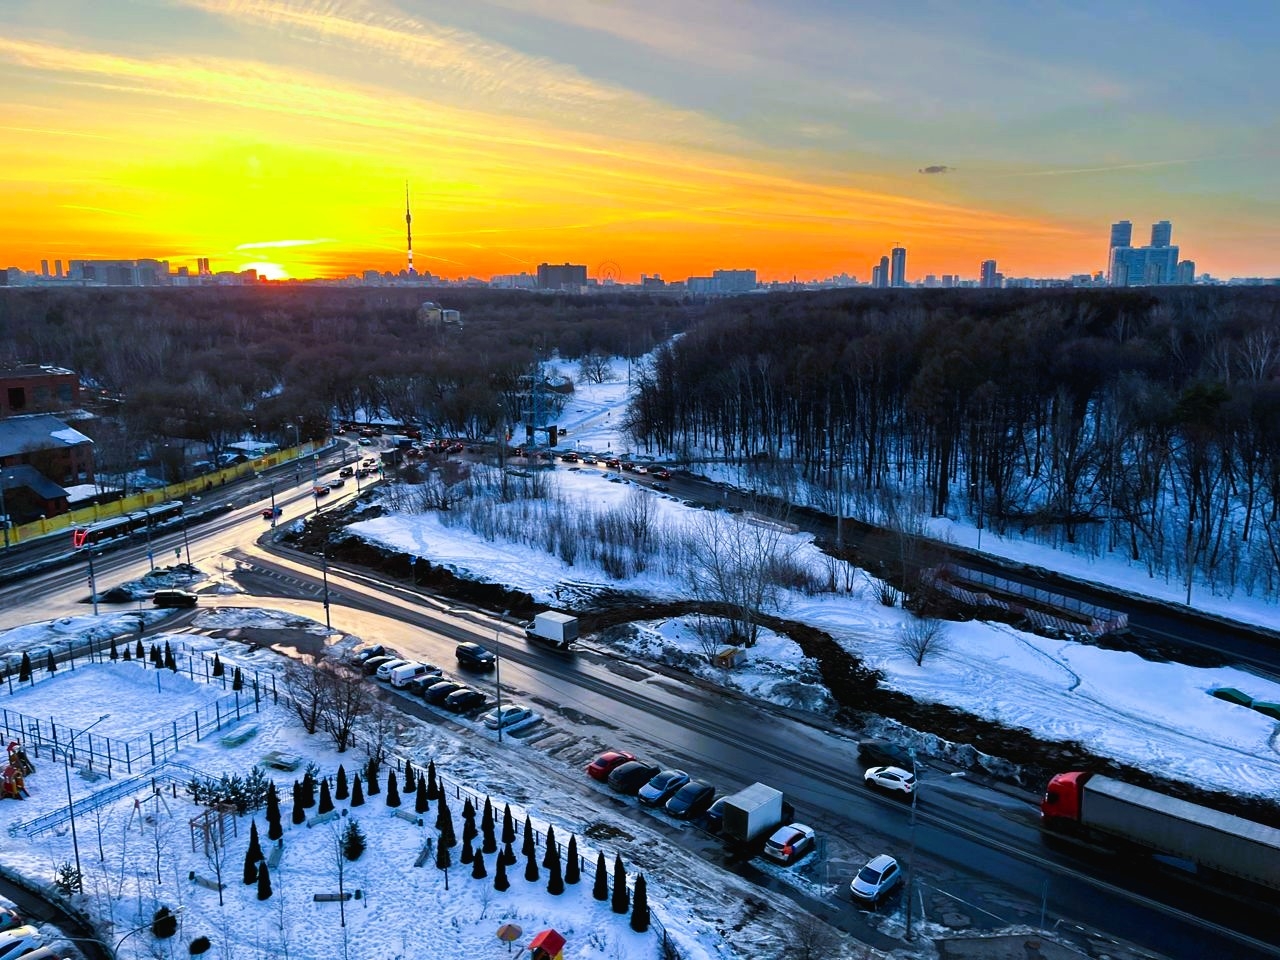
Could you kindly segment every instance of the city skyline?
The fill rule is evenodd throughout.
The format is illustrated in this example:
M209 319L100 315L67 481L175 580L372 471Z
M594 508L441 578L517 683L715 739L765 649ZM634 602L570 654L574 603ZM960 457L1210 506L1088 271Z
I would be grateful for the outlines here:
M899 245L911 251L906 280L948 274L974 277L989 259L1007 276L1060 277L1109 271L1098 233L1117 220L1176 223L1200 270L1224 277L1280 274L1280 190L1269 173L1280 151L1268 111L1280 91L1266 40L1280 15L1270 4L1245 1L1226 14L1187 3L1131 3L1121 23L1100 3L1045 13L1007 2L913 13L830 3L712 3L479 0L473 4L288 0L142 0L112 4L22 2L9 5L0 56L5 99L5 190L0 195L0 264L31 268L41 260L148 258L272 276L313 277L405 268L407 180L411 186L416 269L448 278L534 272L540 262L620 263L632 283L641 272L683 278L742 263L766 281L854 274L864 283L881 255Z

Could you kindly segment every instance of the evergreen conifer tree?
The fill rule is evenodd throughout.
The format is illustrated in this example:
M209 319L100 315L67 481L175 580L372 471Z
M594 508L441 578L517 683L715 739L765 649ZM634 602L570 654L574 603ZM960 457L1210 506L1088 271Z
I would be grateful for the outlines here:
M400 806L401 800L399 793L396 774L394 768L389 768L387 778L386 806L396 808Z
M123 649L122 659L127 662L131 662L133 658L132 657L131 648L126 644Z
M509 803L505 805L502 826L501 841L505 844L509 844L515 842L516 836L514 822Z
M575 835L571 835L567 846L564 878L566 883L572 885L580 882L580 870L579 855Z
M30 657L28 653L24 651L21 658L19 673L19 681L25 683L31 681L32 666Z
M524 856L529 857L533 856L535 852L535 844L533 836L530 818L527 814L524 825L522 849L521 851Z
M336 784L335 799L340 801L349 799L349 787L346 772L344 766L340 764L336 777Z
M615 855L611 909L615 914L626 914L629 907L629 895L626 885L626 875L620 853Z
M469 801L464 805L463 816L464 821L463 834L464 842L472 842L478 835L478 830L475 823L475 808Z
M435 800L439 797L441 793L437 779L434 761L429 761L427 776L428 778L428 785L427 800Z
M51 675L55 673L57 668L52 649L47 651L46 658L46 664L45 664L47 672Z
M485 853L494 853L497 849L497 840L495 830L495 820L492 805L488 797L486 797L482 818L481 832L483 837L482 848Z
M487 871L482 851L475 851L473 856L472 865L472 877L476 879L482 879L487 877Z
M421 814L425 814L429 809L429 804L427 798L427 788L424 776L420 775L417 778L416 789L414 795L414 808L416 813Z
M562 874L561 863L558 848L554 855L550 858L549 865L548 893L554 896L558 896L564 893L565 885Z
M331 793L327 777L321 781L319 801L317 811L318 814L325 814L335 809L335 805Z
M517 857L511 843L505 843L499 857L500 861L509 866L515 865L517 861Z
M538 882L540 875L536 853L527 854L526 858L525 879L529 882Z
M301 784L301 791L303 806L308 809L316 805L318 799L314 774L309 769L304 775Z
M247 885L256 882L258 863L264 859L255 820L251 824L250 838L244 861L243 872L243 882Z
M232 687L233 691L238 691L242 690L244 685L243 674L241 668L238 666L234 669Z
M351 793L351 801L350 806L353 808L364 805L365 800L363 792L362 782L359 772L353 775L353 783Z
M501 853L497 858L494 879L494 889L500 892L504 892L511 886L506 871L506 859Z
M303 797L301 784L296 780L293 787L292 804L292 823L295 825L300 825L305 822L306 818L305 808L303 804Z
M283 834L279 804L279 797L275 784L271 783L268 788L266 811L266 817L268 824L268 839L274 841L279 840Z
M177 665L176 658L169 641L166 641L163 656L164 666L173 672L177 672Z
M593 890L593 896L595 900L603 902L609 899L608 871L604 853L600 850L597 857Z
M110 642L109 658L112 662L119 660L119 653L117 647L117 640L113 636Z
M211 673L215 677L222 677L226 671L217 652L215 652Z
M437 844L435 863L437 869L446 870L452 864L451 856L448 844L442 842Z
M151 663L158 667L163 666L163 661L162 654L159 647L153 642L149 649L148 658Z
M463 864L468 864L472 862L475 855L472 844L472 838L467 837L464 827L464 836L462 849L459 861Z
M379 778L380 768L376 759L370 758L366 766L365 775L366 788L368 796L372 797L379 793Z
M545 847L542 866L549 869L552 858L559 860L559 855L556 843L553 826L549 825L547 830Z
M650 923L650 916L647 901L647 891L644 875L640 874L636 879L634 887L634 897L630 923L631 929L642 934L648 930Z
M356 819L352 817L348 822L343 834L343 856L350 861L355 861L362 855L366 848L366 839Z
M416 791L416 773L410 760L406 760L405 768L403 774L403 783L402 790L406 794Z
M135 659L140 660L144 659L145 653L144 646L140 637L136 643L136 647L134 653Z
M445 799L442 795L438 805L437 828L440 832L439 842L451 847L457 844L452 814Z
M272 896L272 889L269 872L268 864L264 860L259 866L257 880L257 900L264 901L268 899Z

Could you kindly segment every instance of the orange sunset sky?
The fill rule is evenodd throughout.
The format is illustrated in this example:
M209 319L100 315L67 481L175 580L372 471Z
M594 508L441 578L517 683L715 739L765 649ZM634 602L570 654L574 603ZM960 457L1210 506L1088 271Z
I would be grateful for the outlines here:
M1183 256L1220 276L1280 274L1280 131L1273 43L1280 17L1274 2L1237 2L1228 13L1180 0L1115 4L929 3L903 5L836 0L644 0L397 0L9 0L0 37L0 264L35 269L41 259L158 257L180 267L206 255L215 270L256 266L269 276L331 276L404 267L403 184L413 189L415 265L448 278L531 271L541 262L619 263L624 281L648 272L676 280L722 268L755 268L763 279L815 278L846 272L863 279L895 241L909 248L908 274L977 274L979 261L994 256L1007 276L1058 276L1105 269L1108 224L1130 218L1137 241L1155 220L1170 219Z

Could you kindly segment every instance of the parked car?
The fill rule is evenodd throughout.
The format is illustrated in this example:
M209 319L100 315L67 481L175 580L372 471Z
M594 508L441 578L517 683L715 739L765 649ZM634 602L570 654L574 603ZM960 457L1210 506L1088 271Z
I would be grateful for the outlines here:
M638 798L644 805L655 806L661 805L681 787L688 783L691 778L684 770L663 770L650 779L638 792Z
M708 831L712 833L718 833L723 823L723 809L728 796L720 796L715 799L707 810L704 819L705 825Z
M198 595L189 591L175 590L157 590L152 598L153 604L159 608L186 608L195 607L198 603Z
M390 681L393 671L398 668L409 664L408 659L395 658L378 666L375 672L375 676L377 680L384 682Z
M477 690L465 686L445 696L443 704L446 708L454 712L461 713L483 706L489 701L485 694Z
M659 767L644 761L636 760L621 764L609 774L607 782L610 788L625 795L634 795L650 780L661 771Z
M651 484L652 489L659 492L669 492L670 488L668 484L661 482L655 482Z
M270 520L280 516L282 513L282 508L278 506L274 507L269 507L262 509L261 513L262 519Z
M397 688L407 688L412 681L419 680L430 672L439 673L440 669L430 664L418 662L411 662L392 669L389 679L391 686Z
M864 775L864 781L867 786L900 793L909 796L913 793L917 778L909 771L893 766L876 766L868 769Z
M366 676L371 676L376 674L378 669L384 664L400 658L385 654L379 654L365 659L361 664L362 670Z
M765 856L784 865L792 864L809 852L815 844L815 833L812 828L800 823L793 823L780 828L772 834L766 842L764 849Z
M433 675L429 674L419 678L414 681L415 686L411 686L409 689L426 699L429 691L434 687L441 684L458 682L451 678L441 675Z
M581 462L586 465L597 465L600 461L594 456L590 455L586 455L581 458Z
M99 601L107 603L124 603L131 602L134 598L132 592L123 586L116 586L107 590L99 595Z
M670 471L664 468L658 468L651 471L652 476L661 481L667 481L671 479L672 475Z
M463 683L453 680L447 680L441 683L434 684L424 689L422 696L425 701L432 704L442 704L449 695L466 687Z
M860 870L850 884L850 894L854 900L874 904L898 885L902 878L902 874L897 862L893 857L883 854L873 858Z
M16 910L5 907L0 907L0 932L6 931L24 925L20 915Z
M381 656L386 654L385 648L380 643L357 652L352 656L351 661L355 664L362 665L371 658L377 656Z
M491 729L505 729L522 723L530 719L534 715L531 708L522 704L505 704L500 710L496 709L484 715L483 719L485 726Z
M24 925L12 928L0 934L0 960L13 960L40 947L43 937L34 925Z
M464 642L457 645L455 653L459 666L477 669L489 669L494 666L496 658L494 653L481 645L473 642Z
M715 795L714 787L704 782L693 780L683 785L666 801L665 810L672 817L682 820L692 820L702 814L710 807Z
M608 751L599 755L585 768L588 775L593 779L603 782L607 781L611 772L620 765L637 759L633 754L623 751Z
M357 440L358 445L363 446L368 446L372 445L372 440L367 437L362 437Z
M868 740L859 742L858 751L859 762L869 766L894 766L904 769L911 769L913 765L913 759L907 750L891 742L883 740Z

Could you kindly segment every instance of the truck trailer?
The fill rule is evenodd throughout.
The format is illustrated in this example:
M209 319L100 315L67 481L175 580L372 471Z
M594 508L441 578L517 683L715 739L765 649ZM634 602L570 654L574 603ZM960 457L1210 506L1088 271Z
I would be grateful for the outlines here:
M1041 804L1042 823L1045 828L1079 833L1105 841L1109 839L1193 863L1198 867L1280 891L1280 830L1111 778L1084 772L1069 772L1055 775L1050 781Z
M576 617L554 611L545 611L536 615L535 619L526 626L526 639L547 644L562 649L567 649L578 637L578 621Z
M783 792L758 782L726 798L722 810L723 814L721 834L731 844L747 846L764 837L778 827L784 819Z

